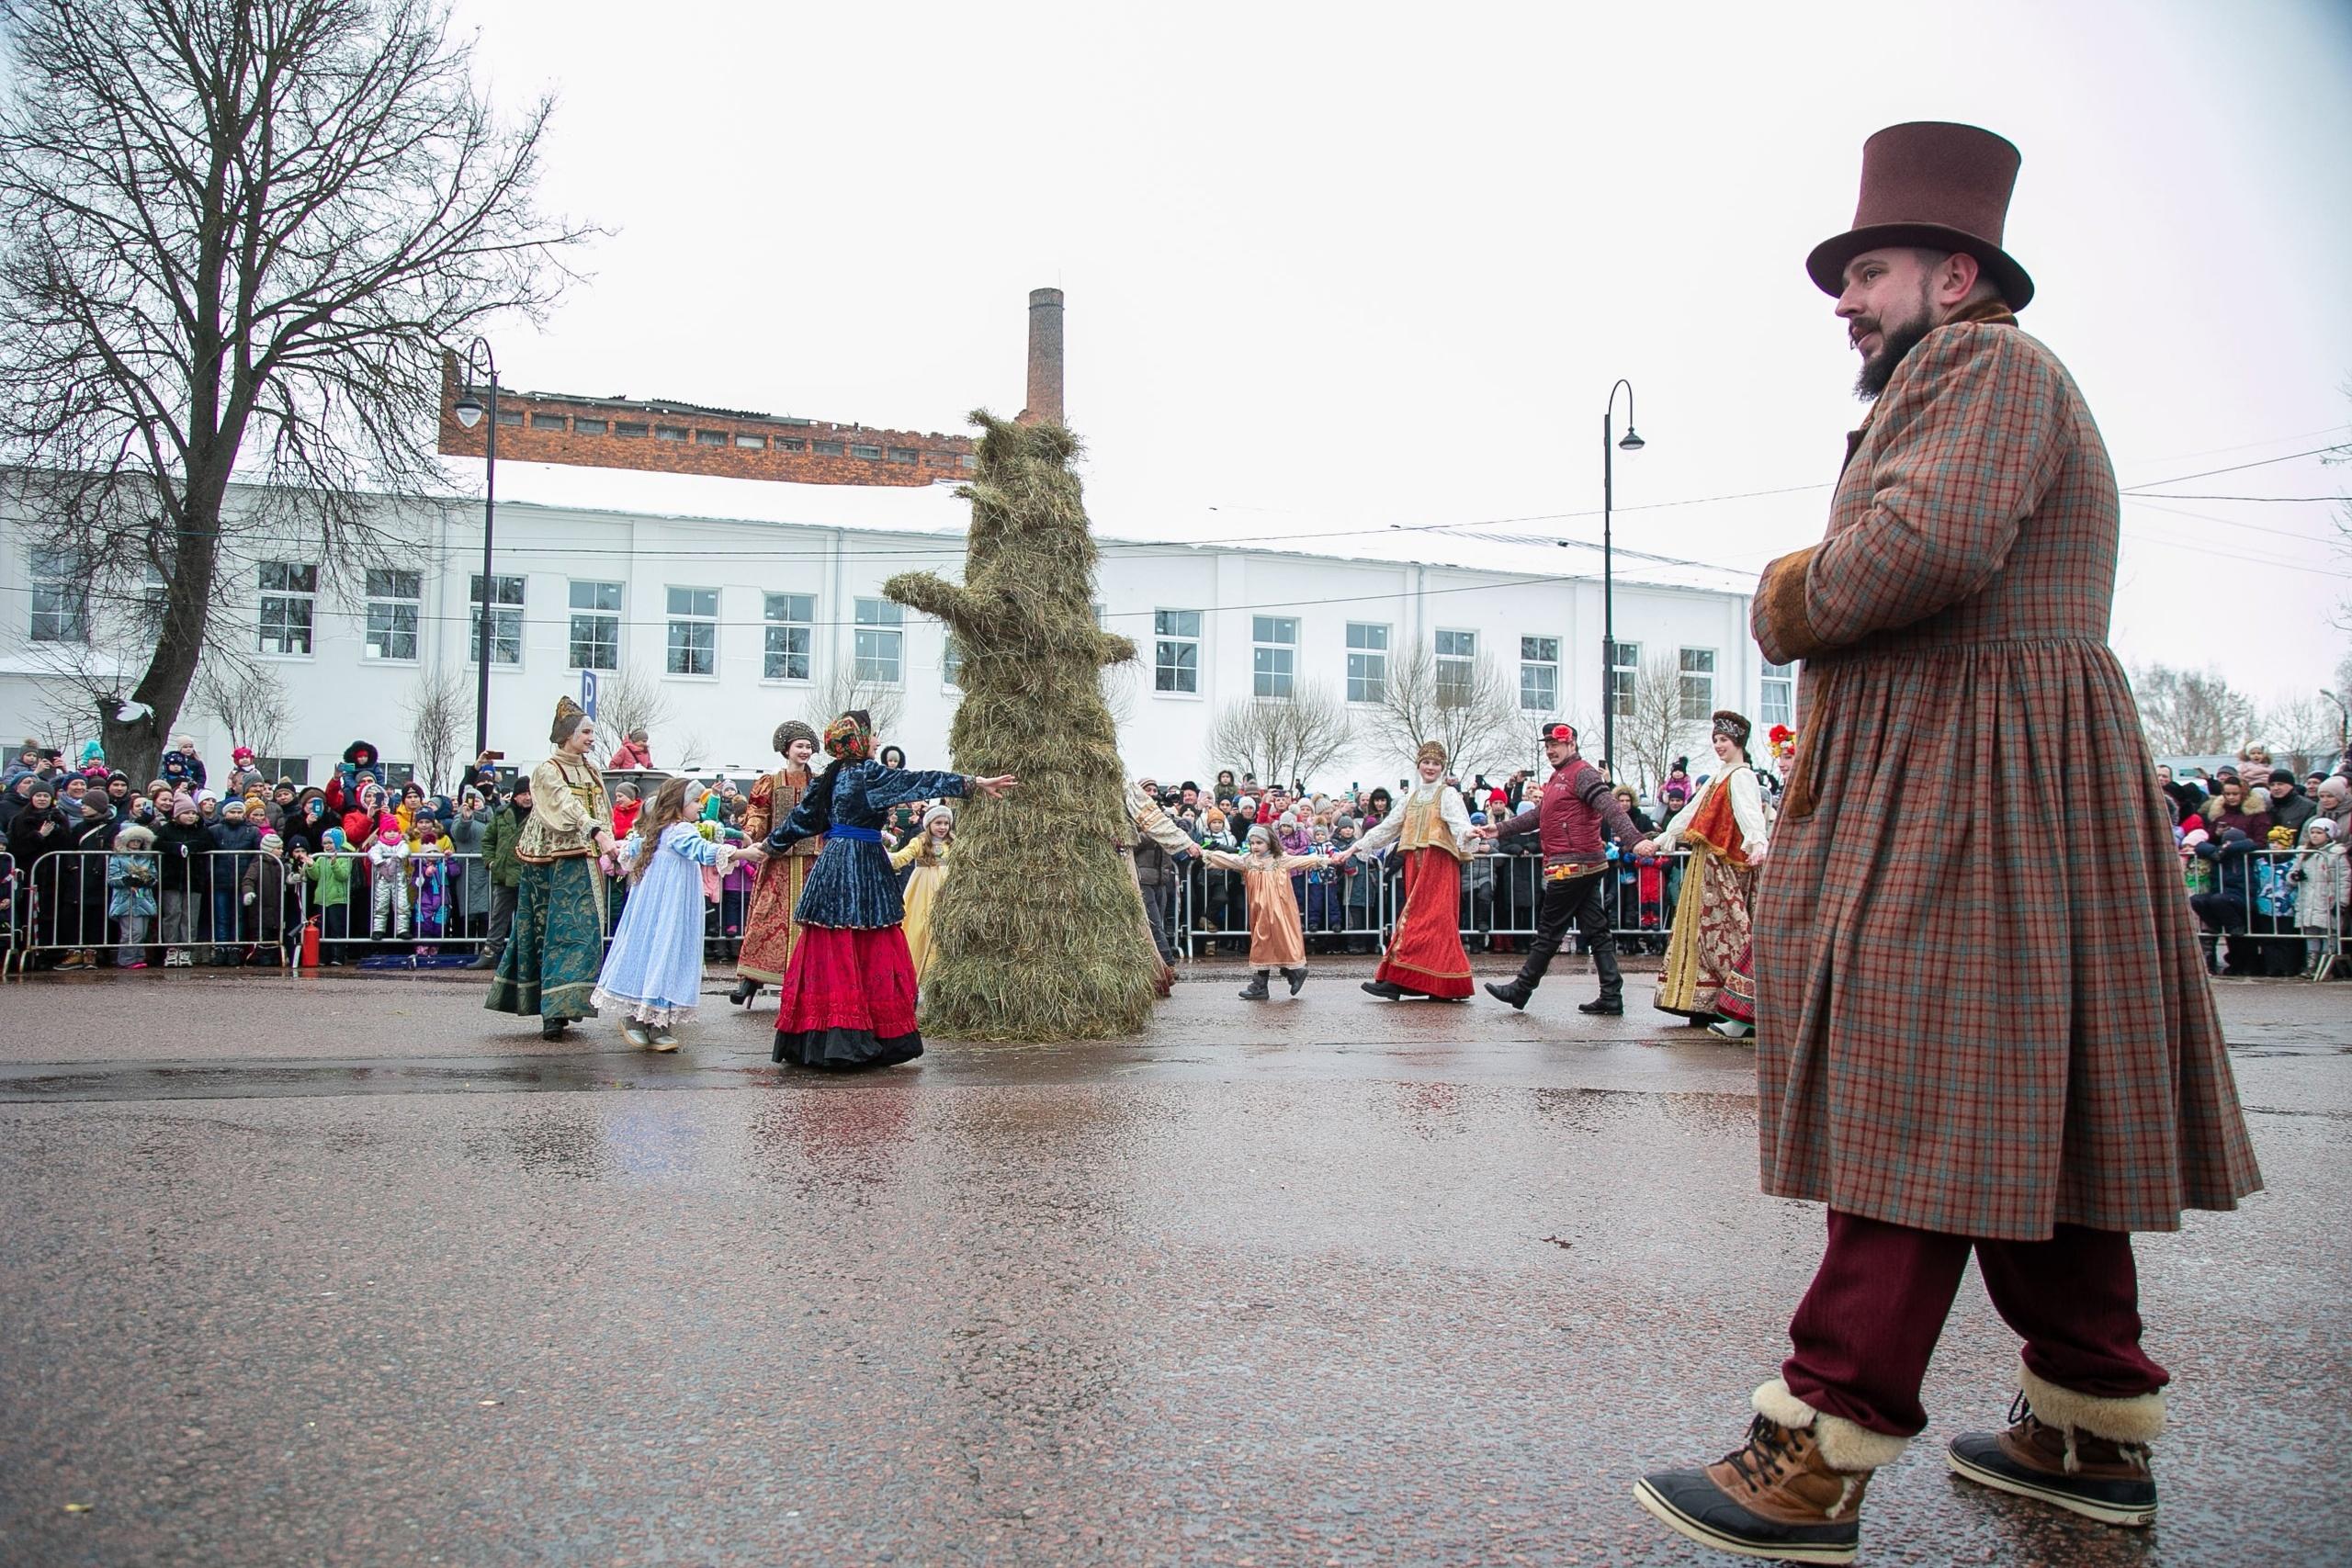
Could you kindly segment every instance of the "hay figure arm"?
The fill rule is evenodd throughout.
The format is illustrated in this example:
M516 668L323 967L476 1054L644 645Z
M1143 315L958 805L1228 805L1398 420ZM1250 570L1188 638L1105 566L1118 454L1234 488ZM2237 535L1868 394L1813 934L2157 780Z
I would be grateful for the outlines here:
M1130 637L1098 630L1093 636L1091 656L1097 666L1108 666L1127 663L1138 658L1136 644Z
M994 621L1002 611L982 601L994 598L926 572L906 572L891 576L882 589L887 598L940 620L969 641L975 630Z

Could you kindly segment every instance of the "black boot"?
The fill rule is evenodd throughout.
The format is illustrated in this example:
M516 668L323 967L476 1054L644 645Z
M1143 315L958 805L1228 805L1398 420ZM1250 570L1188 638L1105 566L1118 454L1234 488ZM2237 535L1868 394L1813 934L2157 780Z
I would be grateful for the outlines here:
M729 999L731 1005L745 1006L757 996L761 988L761 982L749 978L741 978L730 991Z
M1488 994L1518 1010L1523 1010L1532 996L1533 988L1522 976L1504 984L1485 983L1483 988Z
M542 1025L542 1040L552 1041L563 1038L570 1021L562 1019L545 1019Z
M1260 1001L1269 999L1269 987L1270 970L1258 970L1249 986L1238 994L1243 999Z
M1585 1014L1601 1016L1623 1016L1623 1009L1621 995L1605 993L1589 1002L1579 1005L1578 1010Z
M1403 999L1405 994L1401 987L1390 982L1375 980L1363 983L1361 989L1376 997L1392 1001Z
M1302 966L1297 968L1284 968L1283 972L1287 982L1290 995L1295 997L1302 990L1307 976L1307 970Z

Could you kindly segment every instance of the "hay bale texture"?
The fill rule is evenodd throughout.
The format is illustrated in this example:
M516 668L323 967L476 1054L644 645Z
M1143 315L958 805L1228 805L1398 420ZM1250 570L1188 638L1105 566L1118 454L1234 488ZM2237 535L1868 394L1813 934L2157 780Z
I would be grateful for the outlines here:
M949 737L955 767L975 775L1018 774L1020 786L1002 799L970 801L958 820L954 866L933 913L934 958L922 987L925 1032L974 1040L1049 1042L1106 1037L1139 1032L1151 1010L1158 964L1121 845L1134 841L1114 723L1101 693L1100 671L1136 657L1132 640L1101 631L1092 614L1097 552L1071 464L1079 443L1060 423L1011 423L979 412L972 419L982 430L975 479L959 491L973 503L963 584L925 573L898 574L884 586L888 598L947 623L962 651L962 701Z

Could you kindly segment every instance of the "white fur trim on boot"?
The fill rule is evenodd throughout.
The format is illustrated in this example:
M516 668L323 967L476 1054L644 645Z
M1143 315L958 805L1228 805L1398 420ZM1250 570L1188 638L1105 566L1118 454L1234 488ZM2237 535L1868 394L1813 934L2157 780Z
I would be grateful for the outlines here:
M1834 1470L1844 1472L1871 1471L1893 1462L1904 1453L1909 1438L1871 1431L1848 1419L1817 1411L1790 1392L1782 1379L1776 1378L1758 1387L1751 1399L1754 1410L1778 1425L1793 1429L1813 1428L1824 1461Z
M2065 1389L2036 1375L2019 1360L2020 1387L2036 1417L2045 1425L2065 1430L2078 1430L2118 1444L2145 1445L2154 1441L2163 1431L2166 1408L2165 1394L2161 1391L2133 1397L2117 1398L2094 1396Z

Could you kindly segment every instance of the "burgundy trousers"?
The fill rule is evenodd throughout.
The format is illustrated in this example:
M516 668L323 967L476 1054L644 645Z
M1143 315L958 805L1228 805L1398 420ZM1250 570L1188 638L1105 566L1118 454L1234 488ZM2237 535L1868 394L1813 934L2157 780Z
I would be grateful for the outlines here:
M2038 1377L2073 1392L2102 1398L2135 1397L2163 1388L2170 1377L2140 1348L2136 1270L2129 1235L2059 1224L2049 1241L2027 1242L1982 1239L1909 1228L1831 1210L1826 1255L1789 1327L1793 1349L1782 1373L1790 1392L1811 1406L1883 1434L1909 1437L1926 1427L1920 1388L1973 1248L1989 1296L2005 1321L2024 1339L2023 1361Z

